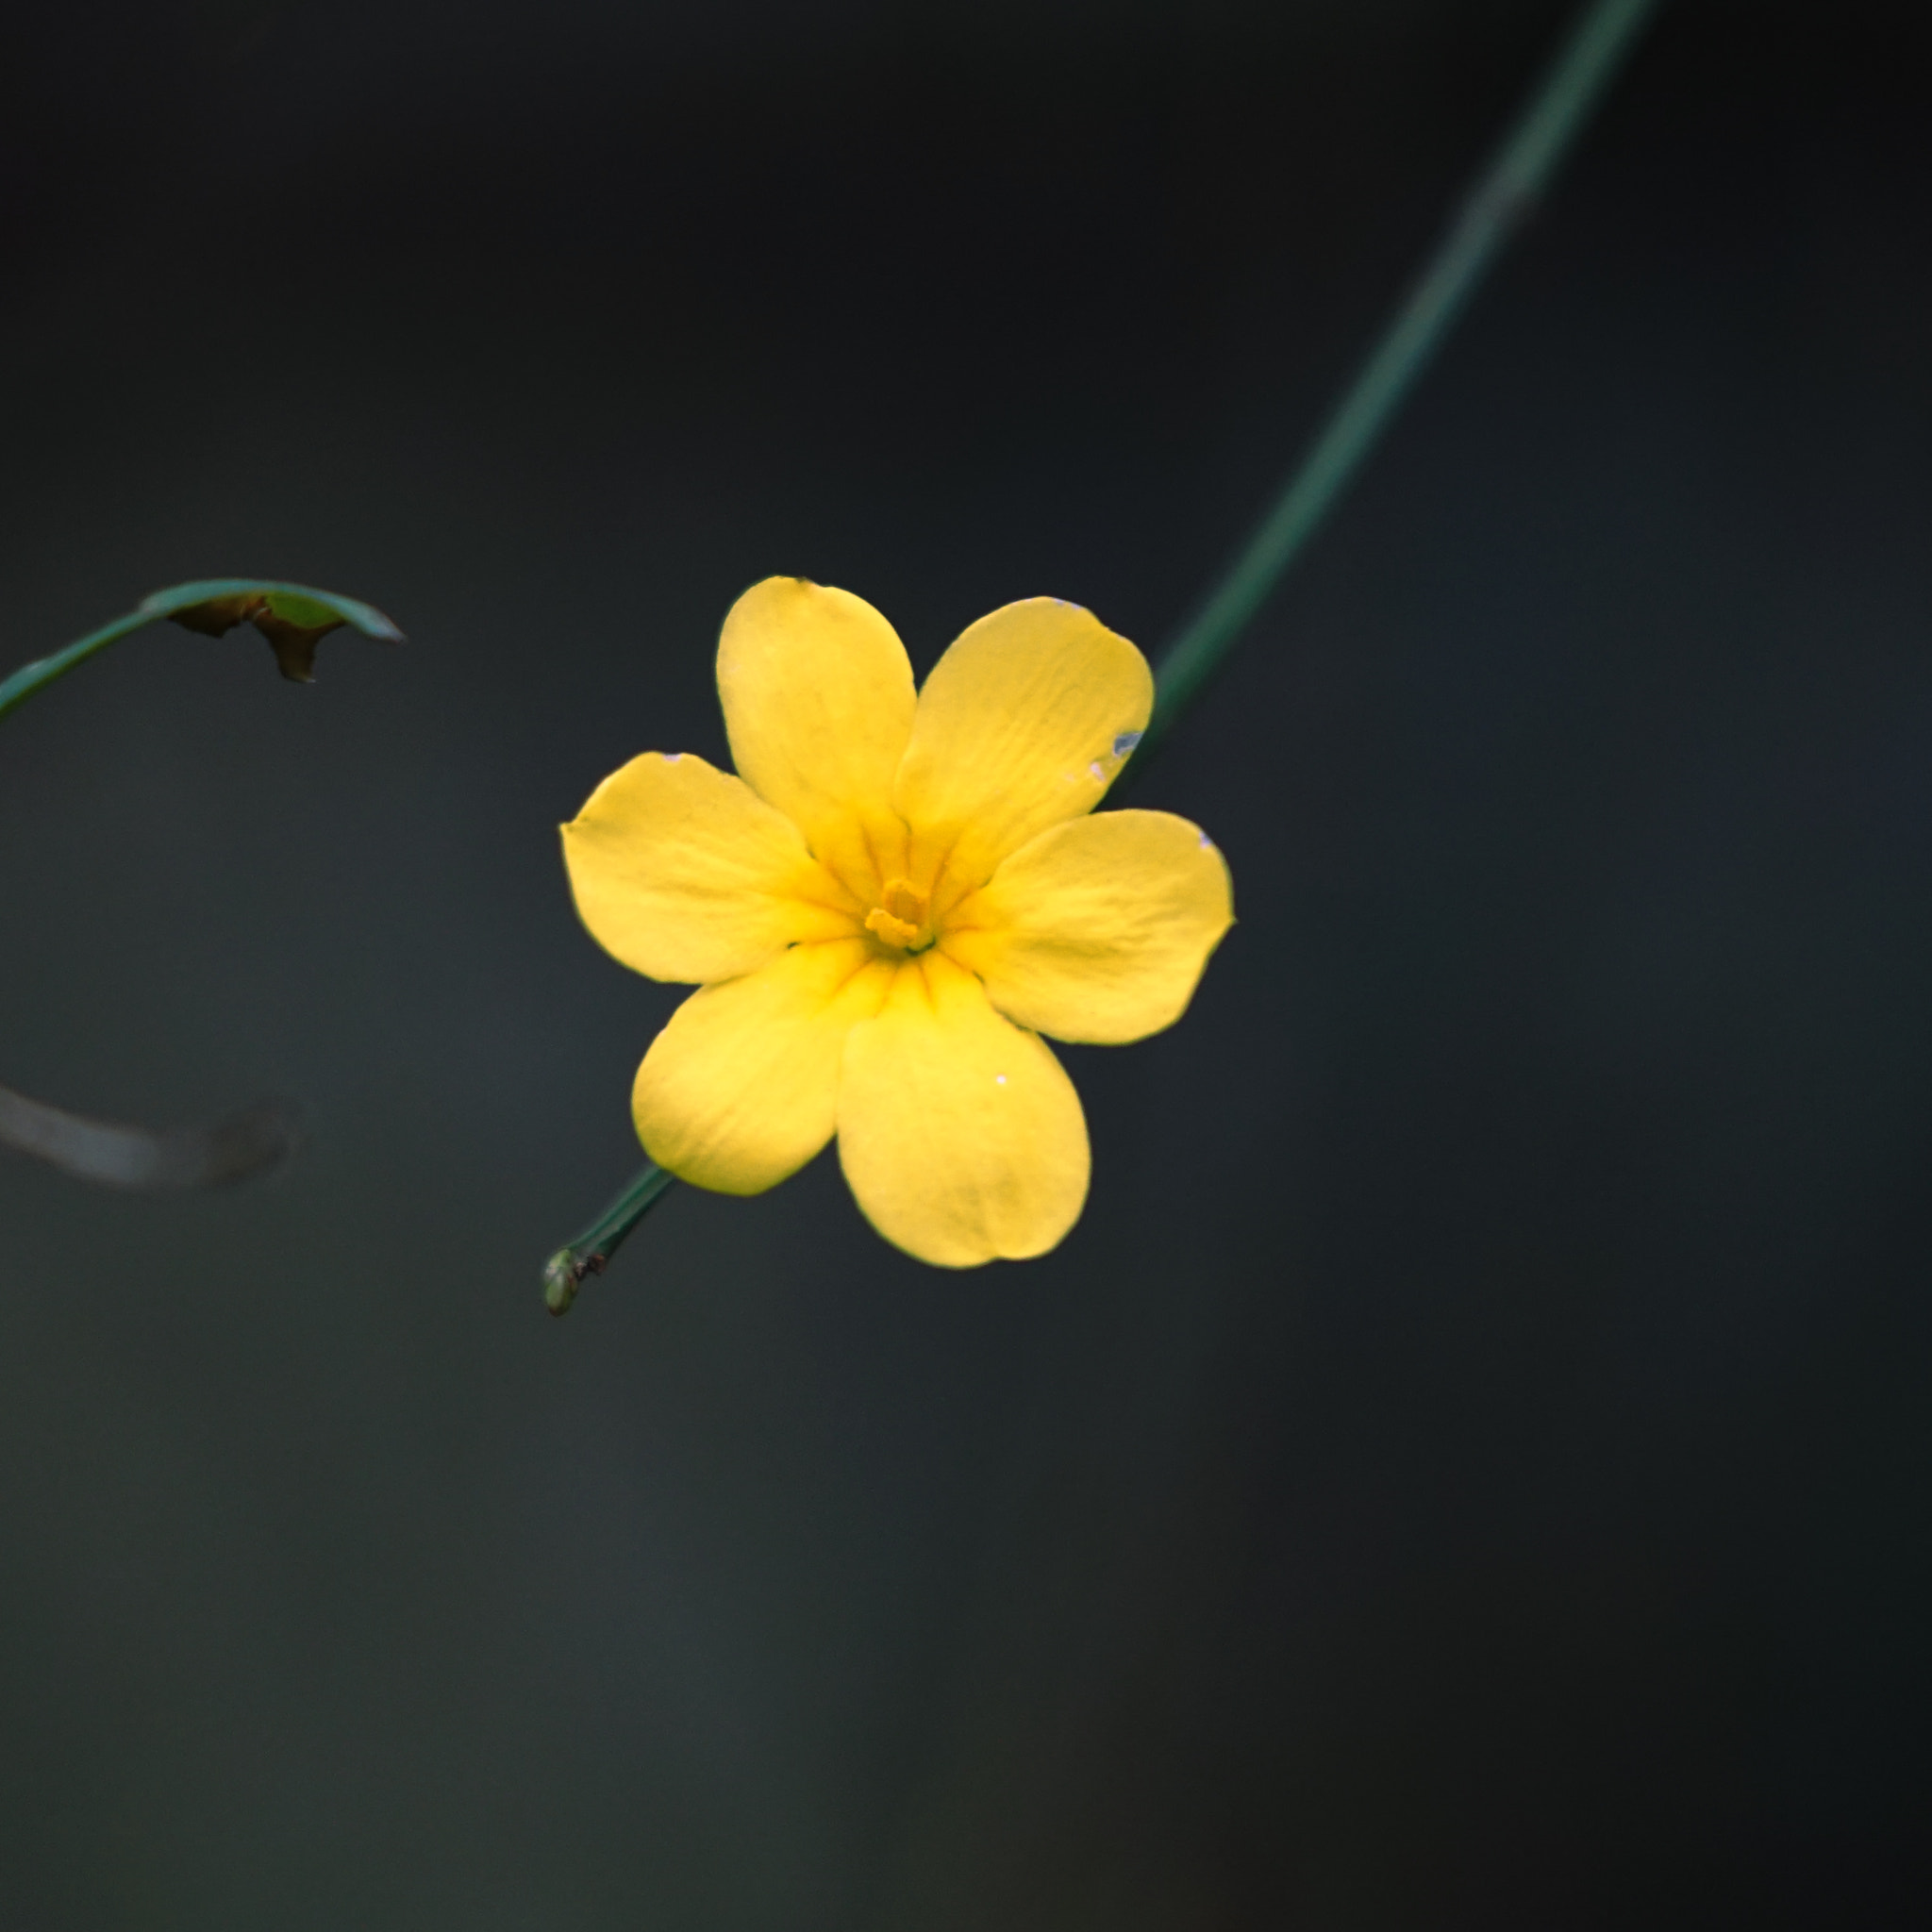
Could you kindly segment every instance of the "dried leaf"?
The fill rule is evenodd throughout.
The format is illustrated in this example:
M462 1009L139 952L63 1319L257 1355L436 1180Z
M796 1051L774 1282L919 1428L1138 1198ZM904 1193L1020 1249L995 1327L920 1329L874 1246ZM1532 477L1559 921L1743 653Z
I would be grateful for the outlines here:
M266 605L266 598L258 592L245 592L215 598L171 612L171 621L201 635L219 638L236 625L255 616Z
M347 621L315 599L278 591L262 600L264 607L250 613L255 626L273 646L282 675L293 681L312 682L315 649L320 639Z

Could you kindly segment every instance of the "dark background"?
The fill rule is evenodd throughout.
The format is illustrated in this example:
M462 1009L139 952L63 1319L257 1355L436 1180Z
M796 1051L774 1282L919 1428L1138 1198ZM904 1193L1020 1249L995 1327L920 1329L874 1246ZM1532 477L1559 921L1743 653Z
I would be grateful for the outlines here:
M676 1191L564 1324L542 1314L537 1266L634 1169L629 1078L676 993L625 974L575 923L553 830L609 768L646 746L724 755L710 650L731 597L773 571L851 587L894 619L922 671L967 620L1022 594L1074 598L1152 649L1179 624L1265 501L1570 13L1546 0L1054 0L106 6L82 1L0 27L0 628L9 667L188 576L263 572L370 597L409 629L404 649L331 638L313 690L277 683L265 644L150 631L38 700L0 735L1 1079L67 1106L161 1124L293 1093L311 1141L286 1174L226 1196L130 1200L0 1160L0 1921L22 1928L766 1932L1200 1932L1252 1927L1894 1926L1927 1817L1932 1157L1932 116L1907 6L1677 0L1356 491L1139 791L1206 824L1231 858L1241 916L1185 1022L1148 1044L1070 1054L1096 1145L1087 1216L1050 1259L960 1275L922 1270L872 1235L828 1159L756 1203Z

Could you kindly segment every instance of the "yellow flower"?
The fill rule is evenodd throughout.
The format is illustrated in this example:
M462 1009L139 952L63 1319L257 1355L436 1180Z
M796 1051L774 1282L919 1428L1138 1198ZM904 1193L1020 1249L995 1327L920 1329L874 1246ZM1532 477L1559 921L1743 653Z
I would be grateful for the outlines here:
M1083 609L1047 597L1008 604L966 629L916 693L908 655L890 624L858 597L797 579L770 578L744 593L725 618L717 673L736 777L691 755L645 753L603 781L562 836L575 903L588 930L619 961L655 979L699 984L649 1048L633 1090L636 1128L649 1157L686 1181L728 1193L757 1194L792 1174L837 1135L842 1168L861 1208L886 1239L925 1261L958 1268L1051 1250L1077 1219L1089 1186L1090 1152L1079 1097L1041 1034L1073 1042L1125 1043L1175 1022L1232 917L1229 876L1219 852L1192 824L1168 813L1124 810L1091 817L1151 715L1153 682L1142 654Z

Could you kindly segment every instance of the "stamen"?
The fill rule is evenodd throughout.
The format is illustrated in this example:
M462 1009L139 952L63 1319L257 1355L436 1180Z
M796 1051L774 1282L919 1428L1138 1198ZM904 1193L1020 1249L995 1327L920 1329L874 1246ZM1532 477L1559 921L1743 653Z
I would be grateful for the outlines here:
M888 880L880 894L880 903L866 916L865 926L886 944L915 952L932 943L933 936L929 922L929 894L902 877Z
M921 935L918 926L897 918L881 908L872 910L865 920L865 926L889 944L903 948L910 947Z

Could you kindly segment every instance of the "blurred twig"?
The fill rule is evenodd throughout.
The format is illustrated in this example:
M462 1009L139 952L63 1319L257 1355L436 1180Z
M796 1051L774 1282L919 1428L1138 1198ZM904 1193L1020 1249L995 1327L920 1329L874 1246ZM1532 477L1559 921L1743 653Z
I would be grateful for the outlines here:
M0 682L0 720L106 647L159 619L170 618L189 628L215 635L260 613L274 621L274 606L291 603L317 633L342 624L385 641L401 641L402 632L384 613L358 600L275 580L227 578L189 582L150 595L135 609L45 658L28 663ZM316 616L329 621L317 625Z
M75 1115L0 1086L0 1143L50 1163L75 1177L119 1189L158 1191L224 1186L249 1178L279 1165L297 1145L297 1115L291 1105L276 1101L261 1102L206 1129L179 1128L158 1131Z

